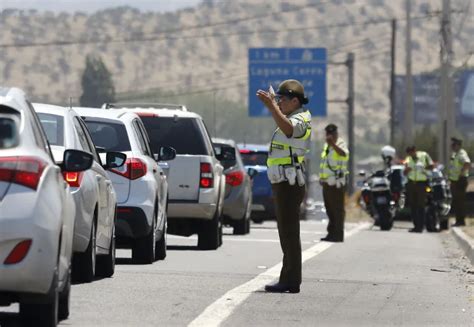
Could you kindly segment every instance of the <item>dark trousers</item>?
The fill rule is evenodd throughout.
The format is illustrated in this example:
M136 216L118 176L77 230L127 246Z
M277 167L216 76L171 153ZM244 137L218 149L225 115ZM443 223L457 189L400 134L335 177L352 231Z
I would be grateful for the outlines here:
M414 229L418 231L422 231L424 227L425 218L426 196L426 190L427 182L420 182L409 181L407 184L407 198L408 204L410 208L411 213L411 217L414 225Z
M452 204L456 219L456 224L465 224L466 208L465 202L466 202L467 178L463 177L456 181L451 181Z
M329 220L327 228L328 238L332 238L338 241L343 241L344 237L345 206L344 201L345 191L345 187L338 188L335 186L331 186L326 183L323 183L323 197L327 215Z
M272 187L275 205L280 243L283 254L283 265L280 274L279 282L285 284L293 286L300 286L302 278L302 265L300 231L300 206L303 200L306 191L305 186L289 185L288 182L281 182L283 183L273 184Z

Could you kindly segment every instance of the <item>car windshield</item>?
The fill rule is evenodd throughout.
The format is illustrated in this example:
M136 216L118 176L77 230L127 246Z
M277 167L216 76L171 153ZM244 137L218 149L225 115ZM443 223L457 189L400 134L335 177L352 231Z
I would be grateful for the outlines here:
M169 146L174 148L178 154L201 155L209 155L209 153L198 125L196 119L192 118L158 117L141 117L150 138L152 149L154 153L158 153L161 146Z
M94 144L98 147L104 148L107 152L114 151L120 152L125 151L130 151L131 148L125 125L119 123L92 121L86 119L85 122L92 138Z
M37 113L42 125L45 132L50 145L54 145L63 146L64 144L64 119L62 116L50 114L42 113Z
M268 153L266 152L247 152L243 151L245 152L241 152L242 159L244 163L244 165L250 166L254 166L258 165L262 166L266 166L266 162L268 157Z
M5 149L12 148L18 145L19 141L19 138L17 126L15 122L12 118L6 117L0 117L0 149Z

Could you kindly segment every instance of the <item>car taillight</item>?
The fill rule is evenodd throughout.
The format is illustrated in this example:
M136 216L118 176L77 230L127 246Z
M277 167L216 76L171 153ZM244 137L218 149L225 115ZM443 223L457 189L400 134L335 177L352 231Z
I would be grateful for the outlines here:
M365 203L368 204L369 204L370 200L370 195L368 194L364 194L363 197Z
M232 186L238 186L242 184L244 179L244 173L241 171L234 171L236 172L231 172L227 174L226 175L226 184L228 184Z
M111 169L111 171L124 177L128 179L133 180L137 179L146 175L147 171L146 163L141 160L142 159L134 158L129 158L123 166L119 168L113 169Z
M3 181L18 184L36 190L37 188L43 172L47 164L42 159L33 157L4 157L0 159L0 181Z
M400 193L396 192L395 191L392 195L392 197L393 201L398 202L398 201L400 198Z
M212 168L210 163L201 163L200 166L200 187L203 188L212 188L213 186L213 177Z
M65 181L72 187L80 187L83 177L83 172L63 172L63 176Z
M242 154L246 154L251 153L251 151L247 149L240 149L239 153L240 152Z
M31 246L32 242L32 240L25 240L23 241L18 243L13 249L5 260L4 263L6 265L14 264L18 263L23 260L26 256Z

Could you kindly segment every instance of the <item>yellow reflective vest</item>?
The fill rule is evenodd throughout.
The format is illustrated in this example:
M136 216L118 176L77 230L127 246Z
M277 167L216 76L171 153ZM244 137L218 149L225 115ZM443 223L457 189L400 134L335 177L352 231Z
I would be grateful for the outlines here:
M457 153L453 153L451 156L450 161L449 170L448 172L449 180L454 181L458 181L462 171L462 169L465 163L470 163L470 161L469 157L467 153L464 149L460 149ZM466 171L463 175L463 176L468 177L469 175L469 171Z
M427 181L427 170L426 172L428 166L433 165L433 162L430 156L426 152L422 151L416 151L416 159L412 158L411 156L407 156L405 160L405 165L411 169L407 176L410 181L418 182Z
M326 143L324 147L321 155L320 170L320 174L319 176L322 181L329 179L330 177L334 177L336 179L343 179L349 173L347 168L349 157L349 152L345 143L341 138L337 138L336 145L342 149L346 153L345 157L340 155L331 147Z
M279 165L290 165L295 161L292 161L292 156L296 156L299 163L304 162L305 154L309 152L309 144L311 133L311 115L308 110L301 108L288 115L287 117L293 125L293 134L294 136L289 138L278 128L274 131L270 145L269 154L267 161L267 166L269 167Z

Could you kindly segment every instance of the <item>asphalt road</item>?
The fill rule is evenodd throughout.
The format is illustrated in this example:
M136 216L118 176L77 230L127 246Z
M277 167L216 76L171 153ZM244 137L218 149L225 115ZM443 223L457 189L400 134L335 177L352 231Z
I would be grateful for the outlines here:
M118 250L119 259L114 278L98 280L89 284L74 285L72 291L70 319L61 322L61 326L188 326L328 326L374 326L389 325L418 326L439 325L474 326L474 268L466 261L449 233L433 234L412 234L407 232L409 224L399 221L391 232L383 232L354 225L346 225L350 235L343 244L320 243L319 238L325 235L325 221L302 221L302 243L304 252L303 281L301 294L268 294L262 291L264 285L277 277L281 255L275 222L252 226L252 234L245 236L233 236L230 229L225 229L224 244L218 251L199 251L196 247L197 238L168 237L168 255L166 260L149 265L135 265L130 263L130 250ZM0 326L19 326L16 305L0 309Z

